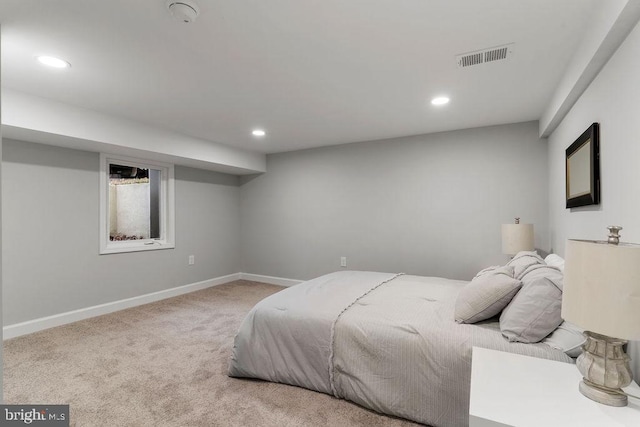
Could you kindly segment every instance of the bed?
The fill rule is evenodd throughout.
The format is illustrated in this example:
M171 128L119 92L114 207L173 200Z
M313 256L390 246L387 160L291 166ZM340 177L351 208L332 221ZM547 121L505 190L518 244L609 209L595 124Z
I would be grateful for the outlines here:
M283 290L259 302L245 318L236 337L229 367L229 376L255 378L298 386L332 395L380 412L435 426L464 426L468 424L469 395L472 347L477 346L571 363L573 359L560 349L543 342L533 343L511 342L503 336L497 316L471 324L455 322L457 305L463 290L471 287L476 278L471 282L439 278L375 272L343 271L326 275ZM526 268L520 267L519 274L525 273Z

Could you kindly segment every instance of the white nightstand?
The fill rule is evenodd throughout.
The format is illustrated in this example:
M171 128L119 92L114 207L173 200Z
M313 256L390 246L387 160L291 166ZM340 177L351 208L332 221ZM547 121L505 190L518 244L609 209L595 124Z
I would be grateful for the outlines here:
M470 427L521 426L541 427L562 426L597 427L640 426L640 400L630 397L628 407L611 407L597 403L583 396L578 390L578 385L582 377L575 365L481 348L473 347L469 423ZM631 394L640 397L640 387L633 383L624 390Z

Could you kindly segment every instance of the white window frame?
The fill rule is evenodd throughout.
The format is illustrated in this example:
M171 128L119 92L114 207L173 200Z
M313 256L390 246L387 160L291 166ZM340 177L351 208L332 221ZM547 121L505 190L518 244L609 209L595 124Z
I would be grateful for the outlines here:
M100 254L106 254L158 250L175 248L175 198L174 165L131 157L100 153ZM160 238L152 239L117 241L110 241L109 236L110 213L109 204L109 167L111 163L135 166L142 168L161 170L160 197Z

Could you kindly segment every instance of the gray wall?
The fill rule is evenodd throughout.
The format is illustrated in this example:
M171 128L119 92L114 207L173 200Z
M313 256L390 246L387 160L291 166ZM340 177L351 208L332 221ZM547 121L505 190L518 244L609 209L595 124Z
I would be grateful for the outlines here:
M640 134L640 86L636 80L640 72L640 24L638 24L549 138L549 153L550 179L549 183L551 238L553 250L563 256L566 239L604 239L607 234L607 225L620 225L624 227L621 233L623 241L640 243L640 162L640 144L637 139ZM571 209L565 209L565 150L593 122L600 122L601 203L596 206ZM631 345L631 354L636 380L640 380L640 341Z
M524 123L337 146L269 155L266 174L242 179L240 198L242 272L296 279L307 279L339 269L339 258L346 255L349 269L386 271L469 279L480 269L492 264L503 264L508 258L501 254L500 223L512 222L515 215L535 225L536 247L548 250L547 141L539 139L537 122Z
M2 139L2 126L0 125L0 242L2 242L2 207L3 203L2 198L2 147L3 146ZM0 402L4 402L3 395L3 332L1 327L0 329ZM3 271L2 264L2 245L0 245L0 319L2 319L2 276L1 272ZM2 123L2 116L1 105L0 108L0 124ZM2 90L0 86L0 99L2 99ZM0 47L1 45L1 35L0 37ZM0 74L0 81L2 80Z
M2 240L4 263L2 271L4 296L4 326L11 324L141 295L239 272L239 189L237 176L182 167L175 168L176 228L176 249L121 254L99 255L99 155L95 153L4 139L2 177ZM196 265L188 267L188 257L195 254Z

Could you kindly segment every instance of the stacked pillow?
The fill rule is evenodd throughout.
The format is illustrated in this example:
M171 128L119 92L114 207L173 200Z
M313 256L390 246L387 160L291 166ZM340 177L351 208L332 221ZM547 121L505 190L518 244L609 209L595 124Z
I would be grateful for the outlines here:
M561 310L563 273L556 267L549 266L536 252L520 252L506 265L514 265L516 276L523 284L522 288L505 308L500 317L500 327L504 336L513 342L535 343L540 341L552 332L562 323Z
M514 268L510 266L501 267L497 266L485 269L478 273L471 282L460 291L456 300L455 309L455 318L458 323L474 323L491 318L499 313L512 299L522 285L521 281L514 278Z
M562 290L558 283L546 277L541 277L527 282L504 309L500 317L500 327L502 334L512 342L536 343L540 341L556 329L562 323L561 312Z
M491 267L480 271L469 284L459 292L455 307L455 318L458 323L475 323L492 317L500 313L500 326L502 334L511 342L535 343L541 341L575 358L580 352L580 347L584 340L579 330L561 319L562 287L564 260L556 255L547 257L549 264L534 251L524 251L517 254L503 267Z
M544 260L538 255L536 251L521 251L512 258L506 265L514 267L514 274L516 278L521 277L529 267L540 265L545 265Z

